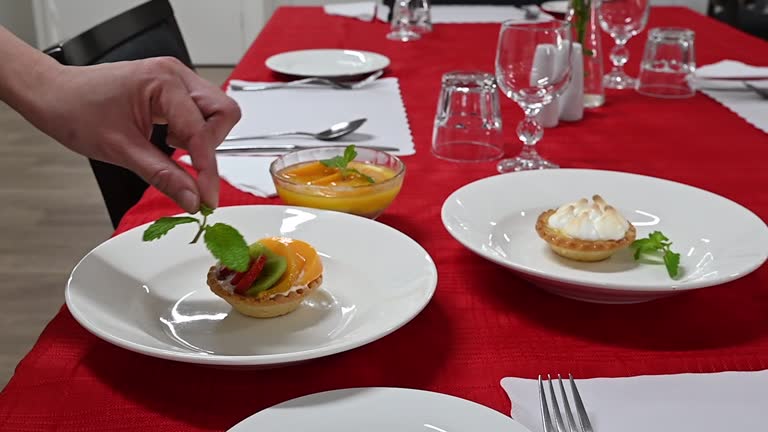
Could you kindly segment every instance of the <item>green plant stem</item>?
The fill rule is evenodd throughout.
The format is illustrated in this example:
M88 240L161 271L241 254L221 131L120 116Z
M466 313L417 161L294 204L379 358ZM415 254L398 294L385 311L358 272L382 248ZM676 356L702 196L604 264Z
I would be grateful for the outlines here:
M198 232L196 234L190 244L195 244L199 239L205 230L205 229L207 222L207 215L205 215L204 214L202 223L198 222L199 228Z

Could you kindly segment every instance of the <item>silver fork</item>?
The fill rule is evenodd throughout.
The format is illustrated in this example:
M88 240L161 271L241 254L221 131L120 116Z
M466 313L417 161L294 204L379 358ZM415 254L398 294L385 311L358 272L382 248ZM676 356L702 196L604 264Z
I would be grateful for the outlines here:
M560 375L558 374L557 379L559 386L563 407L563 411L565 415L567 423L567 429L562 417L560 408L553 384L551 376L547 375L550 399L552 406L552 412L550 412L541 375L538 378L540 403L541 408L542 422L544 428L544 432L593 432L592 426L573 378L569 373L569 380L578 419L578 427L574 418L572 409Z
M383 74L382 69L370 75L361 81L353 82L347 82L337 81L325 78L317 77L313 77L282 83L256 84L230 84L230 89L237 91L255 91L285 88L310 84L319 84L329 86L338 89L358 89L368 85L377 79Z

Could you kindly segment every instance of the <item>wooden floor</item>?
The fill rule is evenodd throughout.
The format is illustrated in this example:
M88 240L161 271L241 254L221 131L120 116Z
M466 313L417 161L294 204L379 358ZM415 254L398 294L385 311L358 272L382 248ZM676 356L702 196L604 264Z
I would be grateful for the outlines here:
M18 362L30 349L45 326L62 306L65 282L72 268L84 254L110 236L112 229L97 186L86 159L67 150L34 128L7 106L0 103L0 389L5 386ZM200 68L199 73L219 86L232 70L228 68Z

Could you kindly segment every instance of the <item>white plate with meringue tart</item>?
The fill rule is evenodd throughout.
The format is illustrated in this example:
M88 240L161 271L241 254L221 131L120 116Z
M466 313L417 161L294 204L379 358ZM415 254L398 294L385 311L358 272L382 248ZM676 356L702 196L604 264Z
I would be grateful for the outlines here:
M618 172L580 169L559 169L504 174L480 180L462 187L447 198L442 209L442 220L449 233L465 247L485 258L510 269L544 289L559 295L579 300L602 303L637 303L663 297L684 291L722 284L745 276L761 266L768 257L768 229L762 220L743 206L716 194L680 183L646 176Z
M430 256L419 244L401 232L373 220L344 213L294 207L269 205L225 207L212 211L196 223L205 213L166 218L128 231L101 244L82 259L72 272L65 294L67 306L77 321L97 336L122 348L160 358L199 364L253 368L290 364L345 351L371 342L393 332L414 318L430 301L437 283L437 270ZM242 252L244 261L231 258ZM189 244L193 236L201 242Z

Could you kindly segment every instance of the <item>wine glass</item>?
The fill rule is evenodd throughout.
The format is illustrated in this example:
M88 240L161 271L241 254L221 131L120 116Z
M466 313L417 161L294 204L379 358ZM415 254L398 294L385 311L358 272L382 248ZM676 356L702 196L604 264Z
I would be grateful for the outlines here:
M563 21L553 20L540 23L522 23L518 21L507 21L502 24L498 43L495 67L497 83L503 94L518 103L525 113L525 119L517 126L517 135L524 145L521 153L516 158L500 160L496 169L502 173L506 172L554 168L558 166L540 157L534 147L543 135L543 129L536 118L543 106L549 103L564 92L571 79L571 37L570 24Z
M635 80L624 72L623 67L628 61L629 55L626 44L629 39L643 30L647 23L650 9L649 0L599 0L599 6L598 11L599 21L602 29L613 37L615 44L610 54L613 70L604 76L603 83L605 88L623 89L635 87Z

